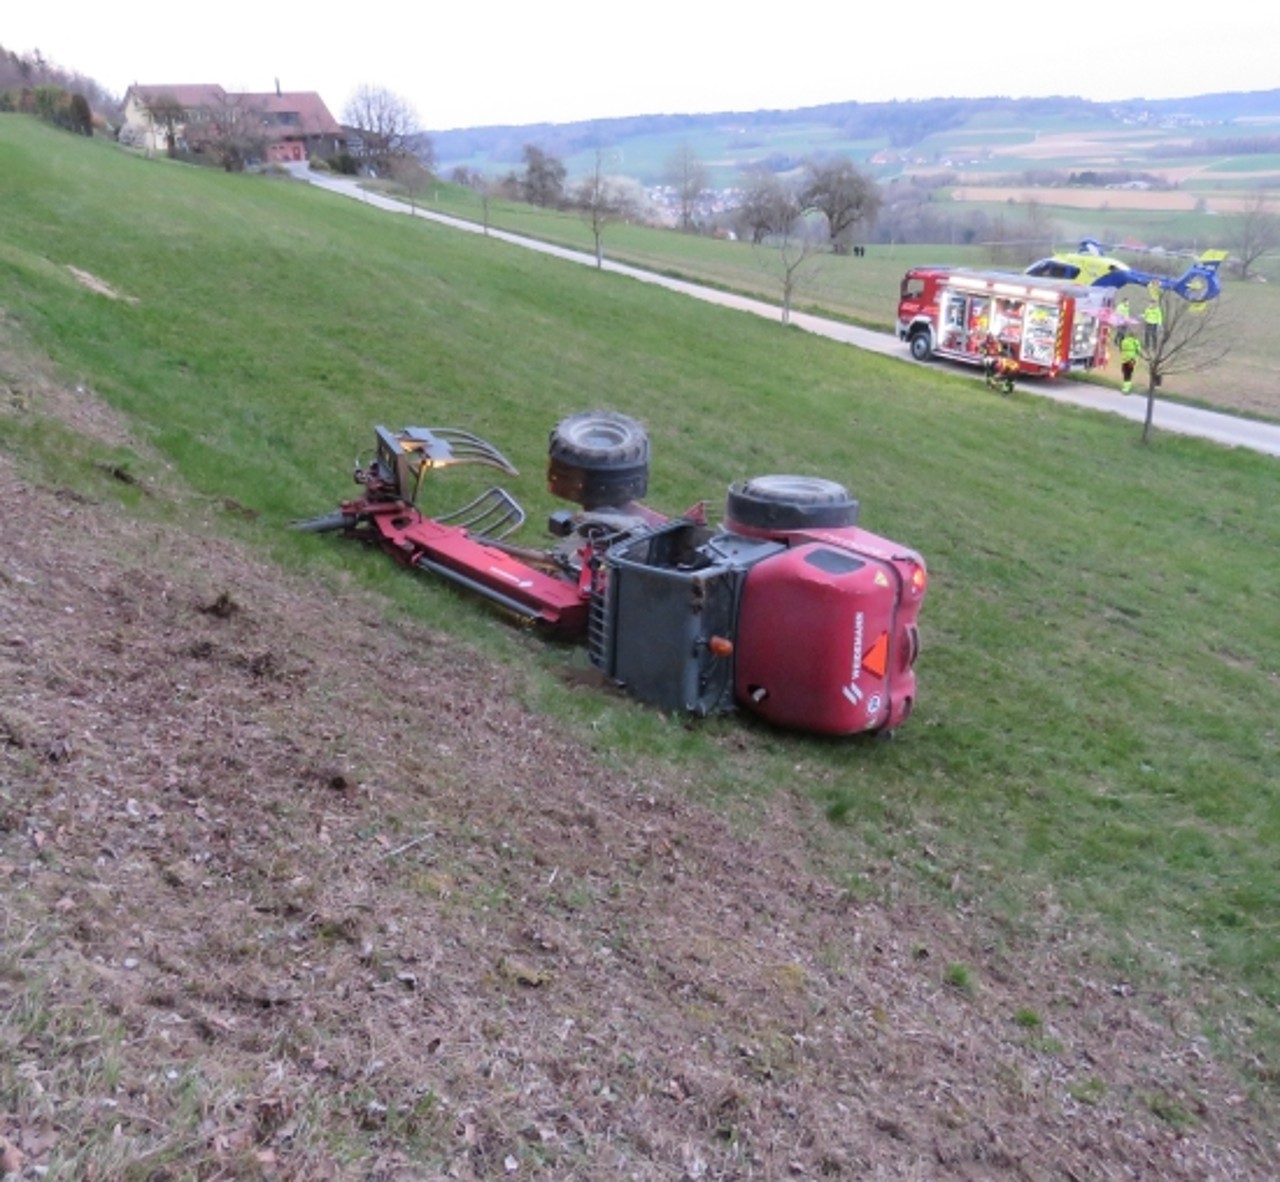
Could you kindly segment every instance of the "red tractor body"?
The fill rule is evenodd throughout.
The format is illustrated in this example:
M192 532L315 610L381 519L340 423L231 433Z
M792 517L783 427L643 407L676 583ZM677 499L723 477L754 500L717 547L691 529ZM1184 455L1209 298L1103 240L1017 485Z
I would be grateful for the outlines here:
M754 712L779 725L830 734L847 734L867 730L892 730L906 720L915 702L914 662L918 651L917 620L924 587L920 557L900 548L887 552L881 539L853 527L814 539L792 534L788 550L755 568L746 584L739 617L735 682L737 697Z

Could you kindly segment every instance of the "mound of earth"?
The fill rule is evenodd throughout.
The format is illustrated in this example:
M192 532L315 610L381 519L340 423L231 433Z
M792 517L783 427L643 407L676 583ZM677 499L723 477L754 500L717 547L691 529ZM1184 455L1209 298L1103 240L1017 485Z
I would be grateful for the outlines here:
M769 802L726 812L703 803L679 765L626 761L520 704L520 676L454 640L385 614L379 603L278 570L200 523L214 513L188 497L182 529L40 481L8 450L0 458L4 526L0 565L0 1174L19 1179L719 1179L1265 1179L1280 1175L1273 1124L1207 1046L1185 1004L1112 979L1047 903L1036 939L999 935L983 917L918 899L909 872L877 867L883 902L862 901L836 884L831 826L805 796L780 788ZM113 443L128 432L88 390L70 390L0 357L0 423L44 415ZM750 760L758 738L747 728L723 741L725 766ZM156 482L150 497L181 499Z

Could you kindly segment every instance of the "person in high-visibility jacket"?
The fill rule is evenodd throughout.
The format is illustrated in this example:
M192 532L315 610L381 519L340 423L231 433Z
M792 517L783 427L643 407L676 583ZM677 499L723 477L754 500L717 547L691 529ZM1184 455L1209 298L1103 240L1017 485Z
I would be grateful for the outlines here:
M1117 345L1122 344L1129 331L1130 306L1127 299L1122 297L1115 307L1116 325L1116 337Z
M1143 347L1150 353L1154 353L1158 348L1159 336L1163 322L1163 310L1158 300L1153 300L1146 308L1143 313L1144 331Z
M1121 341L1120 349L1122 380L1122 393L1126 395L1131 393L1133 373L1141 353L1139 342L1136 335L1130 334Z

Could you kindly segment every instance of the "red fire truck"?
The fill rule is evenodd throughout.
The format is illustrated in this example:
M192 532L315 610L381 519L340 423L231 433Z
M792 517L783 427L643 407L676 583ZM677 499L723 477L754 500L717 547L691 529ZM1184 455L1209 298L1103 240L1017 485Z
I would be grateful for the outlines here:
M942 266L914 268L906 273L901 284L897 323L898 338L908 342L913 358L922 361L936 356L980 366L993 349L1020 375L1053 377L1065 371L1089 369L1107 363L1108 326L1113 317L1114 289L1085 286L1065 281Z

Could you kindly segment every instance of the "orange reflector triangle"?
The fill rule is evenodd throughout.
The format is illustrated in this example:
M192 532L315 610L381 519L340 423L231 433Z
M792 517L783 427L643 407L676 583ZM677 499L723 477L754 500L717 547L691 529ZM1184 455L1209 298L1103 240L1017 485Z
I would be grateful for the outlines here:
M883 678L886 671L889 647L889 632L884 632L864 654L862 660L862 667L878 677Z

